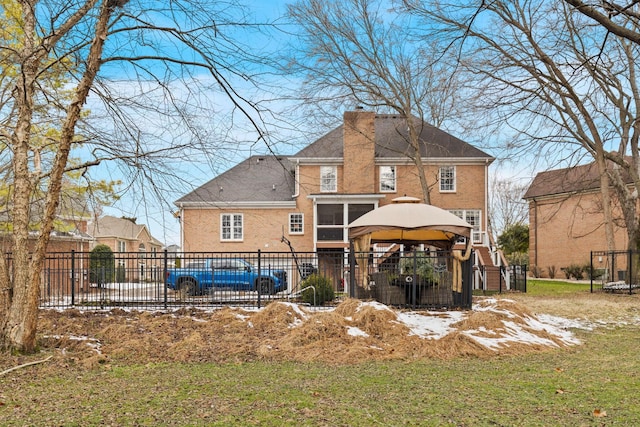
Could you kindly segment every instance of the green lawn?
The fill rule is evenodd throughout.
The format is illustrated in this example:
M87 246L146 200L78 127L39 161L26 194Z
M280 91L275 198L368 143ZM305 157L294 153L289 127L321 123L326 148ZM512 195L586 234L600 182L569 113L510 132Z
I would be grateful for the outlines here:
M590 291L591 285L588 281L582 281L578 282L574 281L547 280L541 279L533 279L529 278L527 281L527 294L533 296L545 296L564 295L579 292ZM597 285L594 281L594 288Z
M418 360L410 362L367 362L344 366L287 362L277 363L253 362L247 363L110 364L87 369L72 364L63 369L50 367L45 363L17 370L0 377L0 425L6 426L291 426L640 426L640 405L636 404L640 385L639 358L640 338L638 326L609 325L592 331L576 330L576 335L584 342L581 346L515 357L497 357L489 359L459 358L452 360ZM542 295L562 295L570 304L572 292L585 293L584 284L532 281L530 299L538 292Z

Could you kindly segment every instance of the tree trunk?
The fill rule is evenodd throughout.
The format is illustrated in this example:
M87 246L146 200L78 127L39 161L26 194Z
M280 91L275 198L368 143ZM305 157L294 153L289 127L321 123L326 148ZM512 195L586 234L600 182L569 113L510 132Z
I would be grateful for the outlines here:
M409 134L409 141L414 153L414 162L420 182L424 203L431 204L430 199L430 190L421 154L419 138L418 139L419 133L416 128L415 122L410 115L406 116Z
M37 76L49 50L43 45L36 45L35 28L35 8L26 1L22 12L25 18L25 58L22 69L22 77L16 88L16 104L19 111L15 133L12 137L14 184L13 205L11 209L13 224L13 251L11 264L12 278L7 288L2 291L0 319L0 347L29 353L35 351L40 283L40 273L44 264L48 244L59 202L63 177L81 110L100 66L103 46L107 37L108 23L115 7L112 2L104 1L100 9L100 14L96 23L95 34L86 63L86 70L76 89L66 113L54 162L49 175L49 185L38 237L32 254L29 249L30 204L35 182L40 177L31 175L29 168L30 135ZM86 11L90 10L94 2L89 1L85 6Z
M596 155L596 161L600 177L600 191L602 198L606 244L609 251L615 251L615 238L613 228L613 218L611 206L610 183L606 162L604 156Z

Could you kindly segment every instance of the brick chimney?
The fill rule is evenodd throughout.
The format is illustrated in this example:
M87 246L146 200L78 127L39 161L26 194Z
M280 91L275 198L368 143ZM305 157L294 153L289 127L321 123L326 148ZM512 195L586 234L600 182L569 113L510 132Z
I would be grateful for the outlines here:
M343 154L344 161L343 174L343 187L345 193L359 194L376 192L375 183L376 172L375 167L375 130L374 125L375 113L359 109L355 111L348 111L344 113Z

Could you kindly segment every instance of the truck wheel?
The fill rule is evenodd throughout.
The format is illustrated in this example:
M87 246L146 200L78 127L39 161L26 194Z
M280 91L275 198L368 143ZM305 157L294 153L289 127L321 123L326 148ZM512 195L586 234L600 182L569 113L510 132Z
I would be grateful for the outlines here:
M272 295L276 293L275 291L275 287L274 283L271 279L267 279L263 278L260 282L260 293L266 295Z
M181 283L179 287L181 293L185 296L194 296L196 293L196 284L194 280L190 279L187 279L182 282Z

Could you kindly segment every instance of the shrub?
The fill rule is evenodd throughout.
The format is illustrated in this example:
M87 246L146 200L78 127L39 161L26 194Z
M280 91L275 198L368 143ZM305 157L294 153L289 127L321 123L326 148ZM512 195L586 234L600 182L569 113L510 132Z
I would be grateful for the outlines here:
M304 289L301 294L302 301L309 304L322 305L328 301L332 301L335 297L335 292L330 280L326 277L315 273L307 277L301 284L302 289ZM315 289L315 302L314 299L314 287Z
M548 274L549 274L549 278L554 279L556 275L556 266L551 266L547 268Z
M102 244L98 244L90 253L89 269L90 275L90 282L100 284L112 282L114 277L115 265L114 255L113 252L109 246Z
M585 264L584 268L583 269L586 274L588 279L593 279L593 280L602 278L603 277L605 273L605 269L599 268L594 268L592 269L590 264Z
M568 280L572 277L576 279L577 280L582 280L584 277L585 270L583 265L577 264L572 264L565 268L565 274Z
M543 270L543 269L535 265L532 265L530 269L531 273L535 278L539 278L542 276Z

